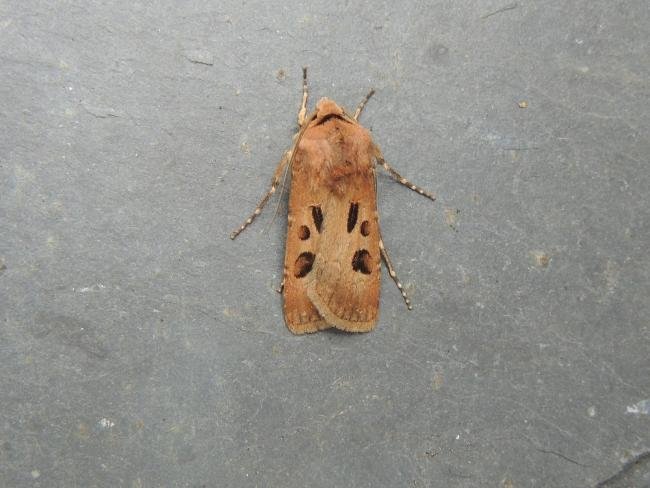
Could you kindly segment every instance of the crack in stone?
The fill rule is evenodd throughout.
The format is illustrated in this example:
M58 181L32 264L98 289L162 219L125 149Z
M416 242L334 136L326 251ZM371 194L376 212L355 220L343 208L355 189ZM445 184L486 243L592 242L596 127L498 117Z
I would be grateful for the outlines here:
M538 448L534 448L538 451L547 454L551 454L561 458L567 461L582 467L590 467L590 466L579 462L560 453L555 451Z
M626 478L628 474L632 474L637 468L648 468L648 464L650 461L650 449L637 455L627 462L623 464L619 471L605 480L598 483L594 488L606 488L610 487L613 488L627 486L632 486L627 484L627 483L633 480L627 479Z
M518 4L515 2L511 4L509 4L497 10L482 16L481 19L486 19L494 15L496 15L507 11L512 10L518 7Z

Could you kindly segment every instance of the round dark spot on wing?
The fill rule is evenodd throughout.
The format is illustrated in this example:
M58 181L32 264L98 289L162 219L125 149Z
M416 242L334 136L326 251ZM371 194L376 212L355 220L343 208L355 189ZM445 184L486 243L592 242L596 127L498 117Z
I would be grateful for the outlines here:
M294 276L297 278L301 278L306 276L312 269L315 258L314 254L310 252L302 252L298 257L295 262L294 269Z
M370 233L370 223L368 220L364 220L361 225L360 227L360 231L363 236L368 236Z
M370 274L371 272L372 260L370 254L367 250L363 249L358 249L355 253L352 259L352 267L354 271L363 273L364 274Z
M301 225L298 230L298 236L300 240L305 240L309 239L310 235L310 231L308 227L304 225Z

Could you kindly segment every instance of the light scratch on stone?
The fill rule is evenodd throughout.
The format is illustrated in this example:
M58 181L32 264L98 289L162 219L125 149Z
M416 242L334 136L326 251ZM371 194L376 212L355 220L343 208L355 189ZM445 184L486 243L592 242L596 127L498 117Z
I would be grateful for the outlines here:
M211 66L214 64L214 57L212 53L208 51L202 50L188 50L182 54L191 62L197 64L201 64Z
M78 288L74 288L72 289L74 292L83 293L93 292L102 290L106 288L106 286L101 283L97 283L97 284L85 287Z
M490 17L494 15L518 8L518 4L515 2L510 4L509 4L493 12L486 14L480 18L482 19L482 20Z
M90 104L84 100L81 104L84 109L93 116L97 118L117 118L121 116L114 108L105 106L98 106Z

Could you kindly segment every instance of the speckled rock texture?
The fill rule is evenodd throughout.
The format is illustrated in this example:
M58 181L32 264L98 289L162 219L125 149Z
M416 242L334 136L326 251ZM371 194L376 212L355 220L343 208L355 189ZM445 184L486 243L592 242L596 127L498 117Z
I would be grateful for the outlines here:
M343 1L107 2L74 0L65 2L9 1L0 5L0 484L13 487L540 487L650 487L650 201L650 87L649 10L647 1ZM384 271L379 324L373 333L362 335L328 332L296 338L283 325L281 298L274 290L281 282L287 194L276 196L253 227L232 242L228 236L252 211L296 129L303 65L309 66L312 105L323 95L352 110L371 86L378 90L361 117L391 165L439 197L433 204L382 175L377 179L383 237L415 308L410 313Z

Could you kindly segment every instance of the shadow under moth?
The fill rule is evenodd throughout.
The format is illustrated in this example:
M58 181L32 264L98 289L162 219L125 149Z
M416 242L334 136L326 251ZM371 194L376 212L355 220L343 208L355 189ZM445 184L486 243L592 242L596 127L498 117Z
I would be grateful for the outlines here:
M291 176L284 274L280 290L284 297L284 314L287 327L294 334L312 333L332 327L350 332L367 332L373 329L378 318L381 258L385 262L388 272L400 291L407 306L411 310L410 301L393 267L381 237L376 199L376 164L382 166L393 179L431 200L435 197L404 178L388 164L367 130L358 123L359 116L374 91L370 91L351 116L331 99L321 98L312 114L307 115L307 70L303 67L303 97L298 116L299 130L294 137L292 147L285 152L275 171L270 188L261 200L251 216L230 236L232 240L254 221L289 171Z

